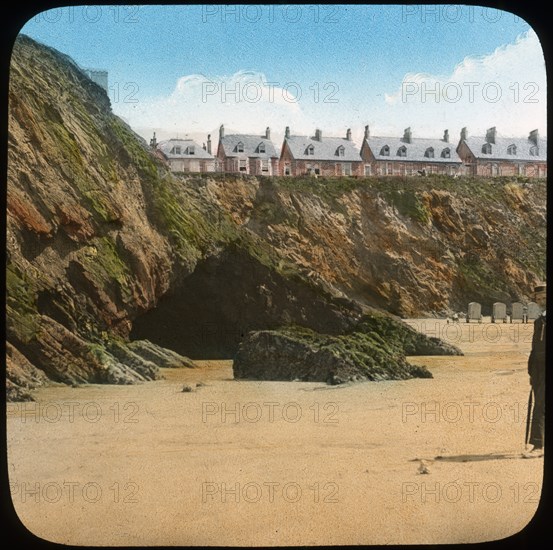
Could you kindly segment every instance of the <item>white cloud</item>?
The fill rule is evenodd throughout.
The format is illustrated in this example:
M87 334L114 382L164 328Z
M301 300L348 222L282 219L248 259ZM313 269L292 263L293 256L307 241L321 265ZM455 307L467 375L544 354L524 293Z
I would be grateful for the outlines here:
M539 128L542 134L546 134L546 74L542 50L537 35L531 30L518 37L514 43L501 46L489 55L478 57L468 57L456 66L450 75L406 74L398 90L385 96L386 125L375 122L376 129L384 135L383 129L398 134L407 126L411 126L418 136L440 135L444 127L457 130L466 125L472 135L483 134L488 127L496 126L502 135L525 135L534 128Z
M337 78L337 83L302 83L302 87L271 82L265 74L253 71L242 71L226 76L187 75L179 78L171 95L152 98L141 98L137 103L127 103L122 99L113 105L114 111L129 121L130 125L148 140L153 130L157 131L158 139L187 135L202 142L210 132L216 142L218 125L224 124L227 132L262 133L270 125L274 142L279 143L287 125L294 134L312 135L315 128L322 128L324 135L345 135L346 127L351 127L354 141L361 143L364 125L370 123L372 135L402 135L404 127L411 126L416 137L441 137L444 128L449 128L451 137L455 140L461 127L467 126L471 135L483 134L488 127L495 126L502 135L525 135L536 127L543 136L546 132L546 76L542 50L535 32L528 31L511 44L503 45L490 54L482 57L467 57L446 75L406 74L396 91L381 95L375 91L372 95L370 86L360 87L357 93ZM343 97L344 89L350 92Z
M114 111L119 115L126 118L132 126L139 130L148 128L161 130L161 134L202 134L217 128L222 123L227 128L247 133L263 133L266 126L279 130L283 133L285 126L294 126L295 131L307 129L308 123L297 98L298 90L293 86L284 87L270 81L261 73L250 71L241 71L230 76L209 77L199 74L183 76L177 82L174 90L169 96L143 100L135 103L121 102L114 104Z

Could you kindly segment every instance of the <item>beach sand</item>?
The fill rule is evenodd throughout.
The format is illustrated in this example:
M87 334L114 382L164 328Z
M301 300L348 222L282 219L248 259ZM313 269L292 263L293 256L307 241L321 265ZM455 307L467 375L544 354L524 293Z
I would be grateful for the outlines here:
M479 323L448 325L442 320L413 320L409 322L427 334L441 336L463 349L465 357L415 357L410 362L427 365L435 378L328 386L320 383L233 381L231 361L198 361L198 369L163 370L166 379L133 386L48 387L35 392L37 403L8 404L8 464L13 503L20 520L33 533L47 540L74 545L298 545L462 543L500 539L520 531L534 515L542 489L543 459L522 460L529 389L527 363L533 325ZM204 383L188 394L181 392L183 384Z

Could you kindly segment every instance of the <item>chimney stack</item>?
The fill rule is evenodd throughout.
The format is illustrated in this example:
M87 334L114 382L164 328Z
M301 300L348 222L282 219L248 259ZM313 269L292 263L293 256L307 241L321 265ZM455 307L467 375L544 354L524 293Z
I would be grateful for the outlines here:
M444 132L443 139L444 142L449 143L449 132L447 128Z
M493 128L489 128L486 133L486 140L488 143L495 144L496 136L496 127L491 127Z
M320 141L322 141L322 133L320 129L316 129L315 132L315 140Z
M289 126L286 126L285 131L285 138L290 138L290 130Z
M460 134L460 139L462 140L466 140L468 137L468 132L467 127L463 127Z
M150 147L153 149L155 149L157 146L156 134L154 131L152 139L150 141ZM537 133L537 130L536 131Z
M539 135L538 129L537 129L530 131L529 137L528 139L536 145L538 145Z
M224 125L221 125L220 128L219 133L220 139L224 138L225 133L224 130Z
M270 140L270 127L266 127L265 138Z
M202 146L203 150L207 150L206 145L206 144L204 141Z
M210 155L212 153L212 149L211 136L212 135L208 134L207 139L207 151Z
M409 127L404 130L404 132L403 141L407 143L411 143L412 139L412 135L411 128Z
M346 140L351 141L352 139L352 135L351 130L352 129L348 128L346 134Z
M364 139L367 140L370 138L370 134L369 125L366 125L365 128L364 135Z

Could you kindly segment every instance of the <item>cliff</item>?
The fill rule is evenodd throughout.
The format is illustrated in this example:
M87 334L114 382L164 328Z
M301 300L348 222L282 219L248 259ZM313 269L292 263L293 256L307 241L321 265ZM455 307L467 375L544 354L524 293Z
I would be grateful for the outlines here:
M351 334L368 319L388 318L397 334L411 334L411 330L385 312L413 316L463 309L469 300L508 301L528 296L533 284L545 274L545 183L519 180L460 180L434 178L338 180L244 178L224 175L175 177L147 149L143 141L112 112L108 96L66 56L21 35L14 46L10 76L9 105L7 217L7 325L9 398L29 398L29 390L50 380L71 384L88 382L133 383L158 377L157 366L193 366L185 357L233 357L250 332L299 326L333 338ZM383 352L393 362L400 352L384 345ZM418 350L440 347L427 342Z

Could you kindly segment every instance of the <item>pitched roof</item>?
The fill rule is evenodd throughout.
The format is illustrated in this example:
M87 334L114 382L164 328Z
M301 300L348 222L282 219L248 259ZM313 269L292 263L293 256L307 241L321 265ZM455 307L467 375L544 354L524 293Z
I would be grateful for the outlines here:
M214 159L214 156L210 154L200 145L196 142L190 139L176 139L171 139L159 142L158 149L169 159L197 158L200 159ZM177 147L180 147L180 153L176 153Z
M365 143L369 146L376 160L412 162L453 163L461 163L462 161L456 151L456 145L439 139L425 138L411 138L411 143L406 142L403 138L391 137L371 137L365 139ZM431 148L434 149L434 157L429 157L425 156L426 151ZM398 149L405 147L406 156L398 156ZM389 155L383 155L382 150L385 146L389 146ZM442 156L442 152L446 149L449 149L450 154L449 158Z
M223 148L225 156L229 157L248 158L254 157L264 159L269 159L273 157L278 157L275 147L272 141L263 136L243 134L231 134L220 137L220 144ZM238 151L238 145L240 142L243 146L243 152ZM260 152L260 145L265 145L265 152Z
M543 138L538 138L538 155L530 155L530 148L536 144L528 138L519 138L495 137L495 143L490 143L491 147L491 154L482 153L482 148L487 142L485 137L470 136L464 141L476 158L482 159L520 161L531 161L535 162L539 161L544 162L547 160L547 140ZM511 144L516 146L516 154L508 154L507 150Z
M302 136L291 136L285 139L285 142L288 146L293 157L297 160L341 161L342 162L361 161L360 152L356 145L351 141L345 138L333 137L322 137L320 142L312 137ZM313 155L307 155L307 149L309 146L313 146ZM339 154L338 149L343 146L343 156Z

